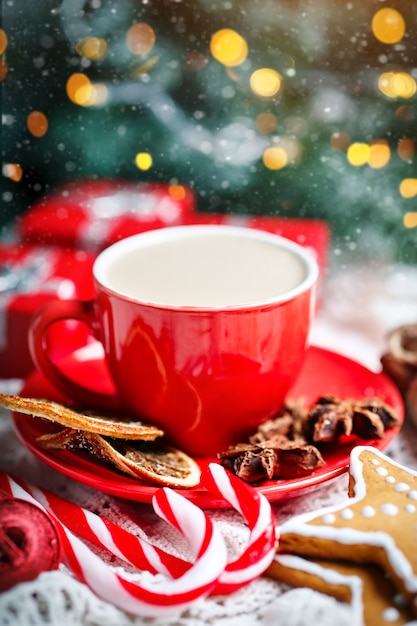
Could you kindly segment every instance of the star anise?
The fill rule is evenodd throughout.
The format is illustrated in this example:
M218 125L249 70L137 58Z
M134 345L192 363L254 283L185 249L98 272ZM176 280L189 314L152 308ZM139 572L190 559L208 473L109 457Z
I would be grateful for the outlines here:
M306 444L304 440L292 441L277 435L273 439L257 444L239 444L218 455L220 462L228 469L246 482L255 482L259 480L278 478L287 479L301 477L309 474L317 468L323 465L324 461L320 452L315 446Z
M279 415L272 419L267 420L259 425L257 430L249 439L249 443L259 443L272 440L275 436L284 437L293 440L303 436L303 424L305 412L300 404L286 403Z
M304 432L307 439L313 442L336 442L340 436L355 434L363 439L383 438L385 431L398 425L399 421L394 411L380 399L376 398L366 399L361 401L349 400L340 400L330 394L319 398L315 405L308 411L304 421Z
M277 417L268 420L261 424L253 435L249 437L248 443L240 443L217 455L222 465L247 482L276 478L291 479L311 474L314 470L323 465L324 461L320 452L315 446L308 443L302 433L305 412L299 404L287 403Z
M222 465L247 482L254 482L267 479L292 479L308 475L324 464L323 456L315 444L335 442L343 435L347 436L354 434L364 439L383 438L385 430L392 428L400 423L393 409L378 398L370 398L359 401L351 400L340 400L332 395L324 395L309 409L305 409L299 404L287 404L277 417L268 420L261 424L255 433L249 437L248 442L235 445L216 455Z

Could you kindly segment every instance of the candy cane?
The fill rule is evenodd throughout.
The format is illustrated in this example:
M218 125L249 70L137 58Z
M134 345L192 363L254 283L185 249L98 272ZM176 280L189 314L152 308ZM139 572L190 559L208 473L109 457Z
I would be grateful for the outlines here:
M157 490L152 501L156 512L161 512L162 518L169 522L182 531L191 544L197 555L196 561L180 578L168 579L162 576L139 584L116 572L91 550L61 522L55 517L63 549L64 561L77 578L86 584L100 597L133 614L149 617L156 617L179 612L187 607L197 599L209 594L226 565L227 559L226 547L220 534L206 514L184 497L168 488ZM14 497L27 500L46 510L36 499L15 481L6 475L9 493Z
M248 546L238 559L228 564L220 577L214 590L215 594L225 594L230 593L247 584L262 574L271 563L275 555L276 547L275 518L271 507L265 496L256 491L250 486L229 472L219 464L211 463L203 479L204 483L210 491L222 497L246 519L250 530L250 534Z
M174 578L181 576L190 568L191 564L178 557L168 553L147 541L136 536L105 519L77 505L67 501L47 491L34 486L14 476L13 480L34 497L37 502L41 503L46 510L54 516L72 532L79 537L98 547L106 549L119 558L139 569L147 570L153 574L161 573ZM7 493L7 477L0 472L0 488ZM8 495L12 495L9 490Z
M206 516L202 511L178 494L170 490L159 489L153 499L154 510L160 517L170 523L186 536L197 550L197 560L194 566L178 557L171 555L77 505L69 503L46 491L30 485L16 478L14 490L18 485L22 489L17 496L8 484L10 477L0 472L0 488L17 497L22 497L25 491L33 497L35 502L41 502L47 511L52 514L71 532L99 547L103 547L140 569L146 569L152 573L162 573L166 576L185 579L185 586L191 580L186 572L194 569L201 560L200 567L208 567L207 573L211 571L204 542L200 543L202 535L209 544L211 536L210 532L202 533L202 529L206 524ZM244 553L235 561L225 565L212 592L219 594L230 593L247 584L263 573L274 558L276 544L274 516L270 505L266 498L218 464L212 463L202 477L202 485L225 500L245 518L250 530L249 543ZM77 560L69 544L65 553L72 555L73 566L82 579L82 572L77 570ZM192 582L198 584L198 576Z

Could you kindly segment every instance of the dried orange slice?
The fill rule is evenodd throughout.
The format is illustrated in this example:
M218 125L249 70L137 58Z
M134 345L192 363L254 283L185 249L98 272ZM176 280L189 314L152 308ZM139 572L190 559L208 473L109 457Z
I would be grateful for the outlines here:
M121 471L131 475L145 483L158 486L167 486L184 489L194 487L199 483L201 471L197 463L190 457L181 451L160 441L133 441L107 438L95 433L67 428L56 433L41 435L37 440L44 449L75 449L79 448L111 463Z
M66 427L77 429L116 438L135 440L153 440L165 433L154 425L135 420L131 417L97 414L93 412L81 412L50 400L32 398L28 398L0 393L0 406L10 410L46 419Z

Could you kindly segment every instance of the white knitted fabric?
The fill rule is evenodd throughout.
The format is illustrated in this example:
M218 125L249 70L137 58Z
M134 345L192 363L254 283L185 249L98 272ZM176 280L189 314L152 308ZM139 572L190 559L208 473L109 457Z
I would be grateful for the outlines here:
M308 589L293 589L263 576L241 590L228 596L213 596L197 602L182 614L157 620L130 616L94 595L85 585L77 581L62 564L59 570L42 574L33 581L19 585L0 595L0 626L35 626L48 624L55 626L132 626L143 624L158 626L244 626L282 624L286 626L310 626L315 623L321 626L348 625L351 621L350 607ZM384 349L386 332L404 322L417 322L417 271L397 267L388 271L340 270L328 280L320 316L312 332L312 342L344 354L375 370L379 370L379 359ZM149 505L124 500L98 492L62 475L35 458L16 437L8 413L3 410L0 414L0 468L36 484L103 516L130 531L147 537L154 543L187 556L188 548L168 526L157 517ZM347 478L346 474L303 495L273 505L279 525L292 515L343 500L347 497ZM208 510L226 540L231 559L243 550L249 532L240 515L233 510ZM412 468L417 469L417 429L407 421L402 431L385 451L395 460ZM21 381L0 381L0 390L18 393ZM134 573L135 579L140 580L149 573ZM111 566L118 569L122 564L112 561Z

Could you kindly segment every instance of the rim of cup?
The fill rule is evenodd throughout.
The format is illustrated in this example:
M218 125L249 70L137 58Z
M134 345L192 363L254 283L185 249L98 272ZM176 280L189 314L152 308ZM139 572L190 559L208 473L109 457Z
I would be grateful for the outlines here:
M118 241L101 251L95 260L93 267L93 274L101 289L124 300L135 302L159 309L197 311L222 311L245 310L257 308L261 306L274 305L286 302L309 290L317 282L319 275L318 263L309 249L296 242L277 234L266 231L240 226L217 224L192 224L188 225L177 225L156 229L135 234ZM165 304L130 296L123 291L110 286L105 277L105 271L108 266L121 252L128 252L136 248L138 239L144 246L149 245L156 241L165 241L182 236L191 237L203 232L207 234L217 234L222 233L244 238L249 237L265 243L271 243L295 254L303 263L306 269L305 278L293 288L285 292L266 298L244 303L227 305L187 305Z

